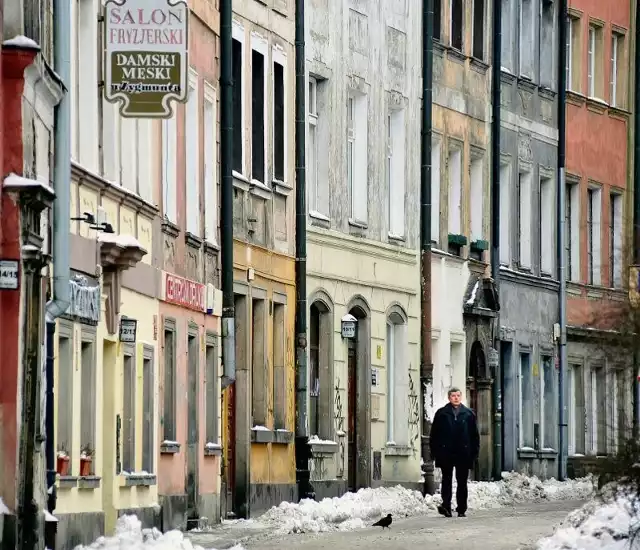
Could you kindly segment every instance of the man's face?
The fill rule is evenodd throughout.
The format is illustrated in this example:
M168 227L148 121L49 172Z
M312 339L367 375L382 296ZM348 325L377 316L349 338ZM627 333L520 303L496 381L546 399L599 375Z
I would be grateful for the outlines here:
M454 406L459 406L461 402L461 393L457 391L449 394L449 402Z

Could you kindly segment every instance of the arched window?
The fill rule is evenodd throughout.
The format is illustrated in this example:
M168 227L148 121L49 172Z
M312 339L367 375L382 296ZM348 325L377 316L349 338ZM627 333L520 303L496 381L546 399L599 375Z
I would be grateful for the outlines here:
M386 362L387 368L387 442L400 446L406 446L409 442L408 404L409 384L409 369L407 347L407 321L406 316L400 308L396 306L389 311L387 318L387 358Z

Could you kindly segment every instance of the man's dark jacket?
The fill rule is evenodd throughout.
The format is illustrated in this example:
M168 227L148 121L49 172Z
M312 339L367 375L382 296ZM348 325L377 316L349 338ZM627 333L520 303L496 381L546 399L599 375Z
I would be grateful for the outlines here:
M436 467L456 466L472 468L479 454L480 441L475 412L461 404L456 412L452 405L449 403L437 411L434 417L431 429L430 440L431 455L435 462Z

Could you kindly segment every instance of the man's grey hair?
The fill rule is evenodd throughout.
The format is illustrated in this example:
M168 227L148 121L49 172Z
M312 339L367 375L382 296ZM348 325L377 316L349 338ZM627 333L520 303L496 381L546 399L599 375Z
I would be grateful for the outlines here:
M454 393L462 393L460 389L458 387L452 386L448 391L448 396L450 396Z

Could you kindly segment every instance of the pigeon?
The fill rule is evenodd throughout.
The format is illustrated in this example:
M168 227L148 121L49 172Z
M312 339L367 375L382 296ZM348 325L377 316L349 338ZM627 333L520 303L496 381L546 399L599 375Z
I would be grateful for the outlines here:
M384 529L385 527L389 529L392 522L392 514L389 513L386 517L381 518L380 520L373 524L373 526L380 526Z

